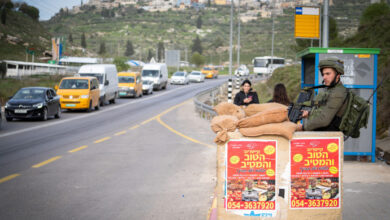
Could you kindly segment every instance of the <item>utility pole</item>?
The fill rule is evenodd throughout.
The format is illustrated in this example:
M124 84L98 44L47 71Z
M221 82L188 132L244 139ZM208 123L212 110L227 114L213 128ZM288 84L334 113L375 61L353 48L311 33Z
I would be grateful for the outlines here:
M229 73L228 90L228 103L232 103L232 47L233 29L233 0L231 0L231 6L230 23L230 31L229 46Z
M273 63L274 51L274 17L272 12L271 11L272 23L272 39L271 54L271 67Z
M323 15L324 13L323 20L323 47L326 48L328 47L328 41L329 31L328 24L329 18L328 14L329 0L324 0L324 6Z
M237 45L237 68L239 68L240 64L240 0L238 0L238 16L237 14L238 22L238 28ZM235 88L238 89L239 89L240 79L240 74L238 70L236 74L235 84Z

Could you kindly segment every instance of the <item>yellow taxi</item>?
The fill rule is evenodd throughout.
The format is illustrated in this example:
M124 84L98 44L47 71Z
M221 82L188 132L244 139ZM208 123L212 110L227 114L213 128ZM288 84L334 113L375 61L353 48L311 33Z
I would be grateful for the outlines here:
M143 95L141 74L138 72L120 72L116 75L118 75L118 91L119 97L140 97Z
M60 97L60 103L62 109L85 109L90 112L94 107L97 111L99 108L99 96L100 98L99 81L94 77L65 77L60 82L59 86L56 86L57 93Z
M201 71L205 76L205 78L210 78L208 79L214 78L218 78L218 72L219 74L218 68L211 66L206 66L204 67L203 67Z

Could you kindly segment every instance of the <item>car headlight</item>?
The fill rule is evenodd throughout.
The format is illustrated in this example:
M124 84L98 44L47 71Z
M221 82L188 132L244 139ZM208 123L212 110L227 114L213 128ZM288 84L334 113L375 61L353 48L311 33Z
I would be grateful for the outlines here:
M43 107L43 103L38 103L33 105L34 108L38 108L38 109Z
M6 101L5 108L11 107L10 106L8 102L7 103Z
M89 95L81 95L80 97L84 99L90 98L89 97Z

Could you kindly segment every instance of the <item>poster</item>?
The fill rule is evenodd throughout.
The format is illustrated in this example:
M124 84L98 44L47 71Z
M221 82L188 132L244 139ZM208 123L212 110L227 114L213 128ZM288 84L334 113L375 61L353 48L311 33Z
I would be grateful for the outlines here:
M226 180L225 205L226 209L232 211L237 214L247 216L274 217L276 213L275 200L275 185L276 163L276 141L256 140L232 140L227 143L226 154Z
M305 139L293 139L290 143L291 180L290 208L296 209L317 208L315 209L326 208L340 208L340 190L339 173L340 167L339 163L340 149L339 145L340 143L340 138L309 138Z

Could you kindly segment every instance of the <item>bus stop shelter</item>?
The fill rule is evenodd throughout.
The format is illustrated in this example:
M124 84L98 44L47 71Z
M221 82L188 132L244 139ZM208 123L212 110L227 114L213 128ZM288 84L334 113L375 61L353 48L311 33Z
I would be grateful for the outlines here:
M320 61L327 58L337 58L343 61L345 74L340 78L346 88L358 95L367 100L374 91L377 86L377 62L380 49L374 48L316 48L310 47L296 54L301 58L301 88L322 85L323 80L318 65ZM370 114L367 128L362 128L360 131L360 138L349 138L345 141L344 150L344 155L355 156L371 156L371 161L375 163L375 152L376 146L375 142L376 136L376 114L377 94L375 93L370 101ZM317 94L318 90L314 93Z

